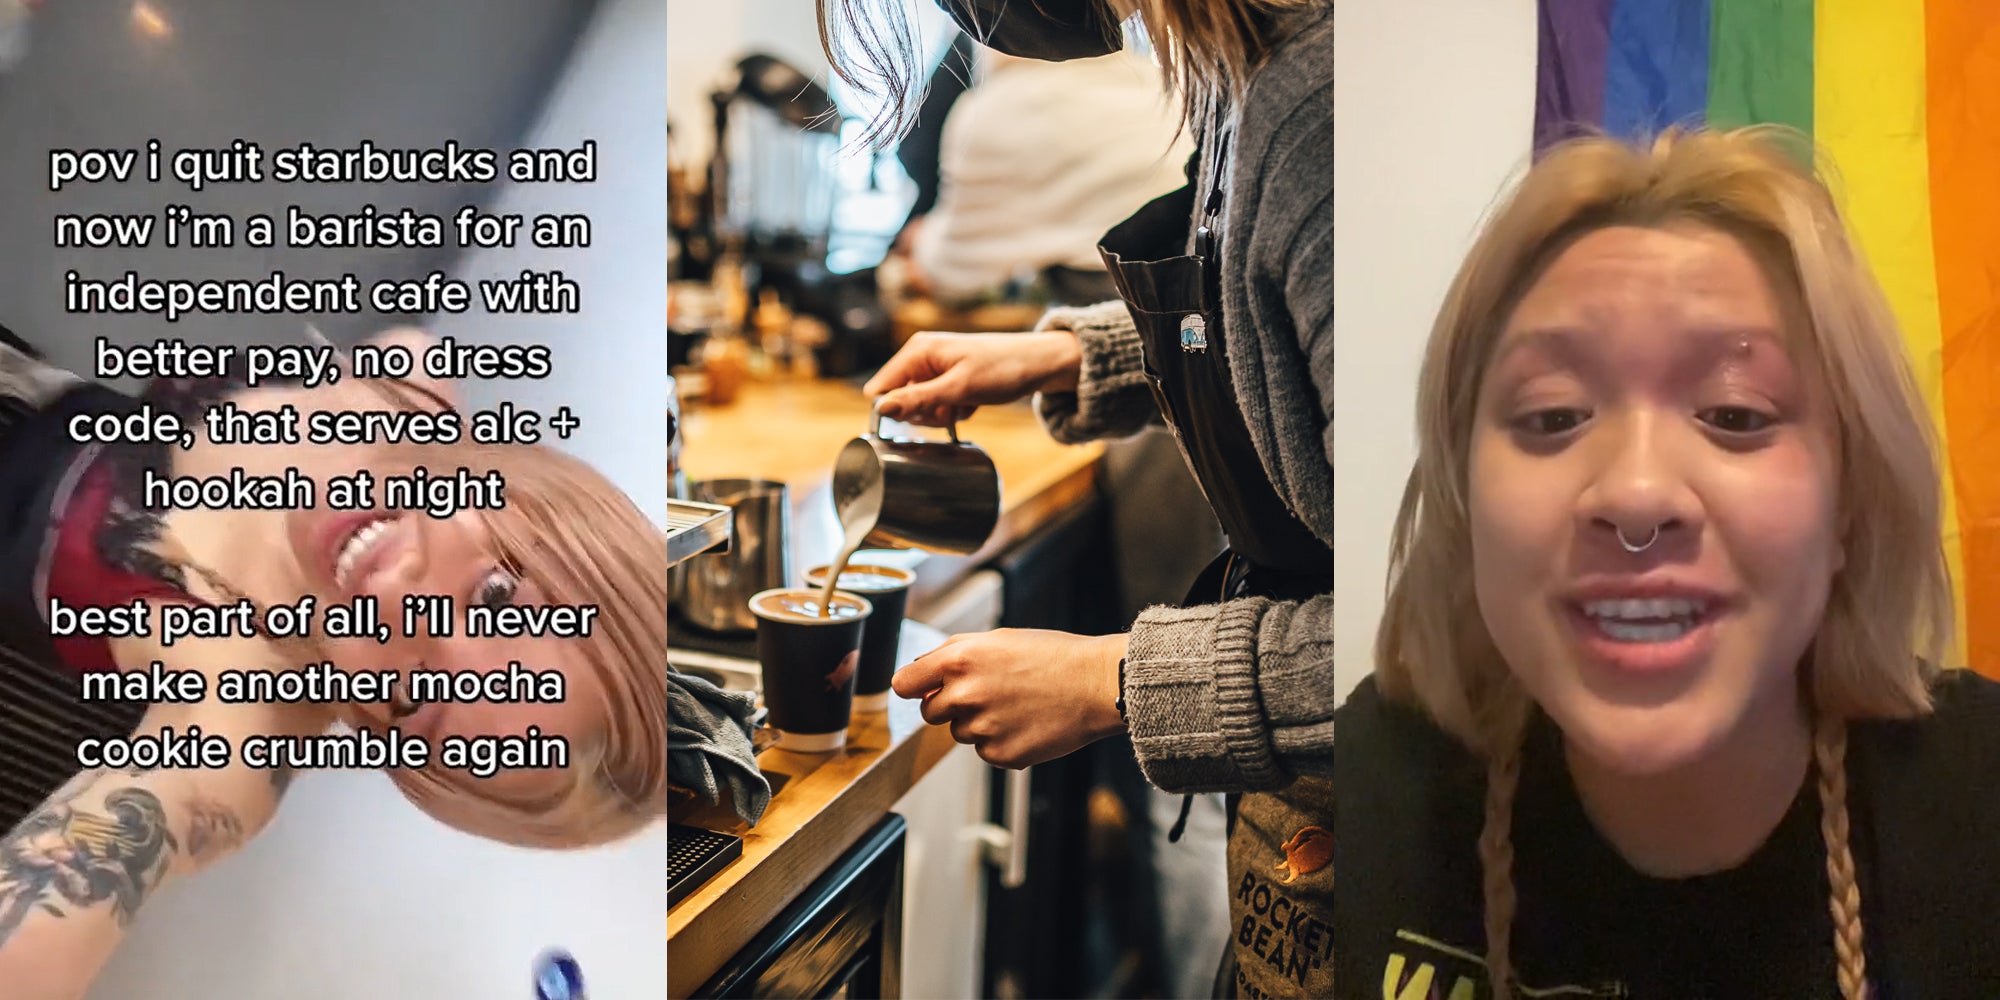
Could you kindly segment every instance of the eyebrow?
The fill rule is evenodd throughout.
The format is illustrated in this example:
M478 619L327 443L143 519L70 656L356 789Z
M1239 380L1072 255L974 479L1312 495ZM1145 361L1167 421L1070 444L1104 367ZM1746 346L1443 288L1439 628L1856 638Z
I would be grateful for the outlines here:
M1561 363L1579 362L1582 343L1593 337L1593 330L1574 326L1531 327L1508 334L1490 367L1498 367L1516 353L1537 349L1547 351ZM1761 325L1738 326L1696 327L1681 332L1687 339L1698 341L1703 353L1720 354L1740 348L1753 348L1760 344L1788 355L1784 338L1773 328Z

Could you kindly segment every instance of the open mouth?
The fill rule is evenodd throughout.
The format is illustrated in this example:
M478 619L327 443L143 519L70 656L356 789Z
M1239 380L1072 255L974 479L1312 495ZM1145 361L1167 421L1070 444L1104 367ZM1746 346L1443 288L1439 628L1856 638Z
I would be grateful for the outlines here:
M383 516L366 521L355 527L337 552L333 569L333 576L336 586L346 590L359 571L370 567L395 523L395 517Z
M1643 599L1594 600L1581 603L1580 609L1590 625L1603 637L1615 642L1640 644L1673 642L1686 636L1709 619L1709 606L1706 600L1694 598L1649 598Z
M1681 673L1704 664L1717 646L1720 623L1731 607L1729 601L1718 594L1692 587L1664 587L1656 583L1640 583L1629 586L1596 587L1563 602L1572 629L1585 655L1600 664L1621 672L1640 674Z

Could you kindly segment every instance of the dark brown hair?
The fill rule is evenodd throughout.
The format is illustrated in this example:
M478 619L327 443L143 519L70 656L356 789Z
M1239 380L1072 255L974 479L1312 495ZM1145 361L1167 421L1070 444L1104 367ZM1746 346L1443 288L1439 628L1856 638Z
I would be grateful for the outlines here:
M1264 14L1319 5L1327 0L1135 0L1139 20L1156 51L1166 89L1181 95L1184 125L1199 125L1223 107L1240 103L1251 78L1267 56L1273 41L1261 25ZM886 98L887 112L869 125L864 141L881 146L902 135L913 121L912 96L920 91L914 31L900 2L883 3L878 0L817 0L820 40L836 75L857 90ZM1036 3L1040 0L1012 0L1021 3Z

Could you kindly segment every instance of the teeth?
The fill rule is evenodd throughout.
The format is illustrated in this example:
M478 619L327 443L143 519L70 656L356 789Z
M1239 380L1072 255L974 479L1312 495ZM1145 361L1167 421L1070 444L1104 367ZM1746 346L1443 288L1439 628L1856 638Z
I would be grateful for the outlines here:
M1615 641L1631 643L1660 643L1673 641L1681 637L1691 630L1692 626L1685 622L1639 625L1604 619L1600 619L1597 626L1601 632Z
M347 586L352 569L373 543L384 535L392 522L388 519L377 519L365 525L351 536L340 552L335 567L335 581L338 586Z
M1706 610L1704 601L1675 598L1656 598L1649 599L1605 600L1588 602L1585 606L1586 614L1603 622L1645 622L1649 623L1674 622L1685 624L1686 620L1702 616Z

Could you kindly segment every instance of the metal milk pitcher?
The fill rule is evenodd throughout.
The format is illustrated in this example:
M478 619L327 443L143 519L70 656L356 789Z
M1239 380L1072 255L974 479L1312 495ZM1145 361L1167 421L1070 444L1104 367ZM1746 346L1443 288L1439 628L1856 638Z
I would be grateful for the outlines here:
M726 551L714 551L697 556L674 568L681 575L676 593L669 594L687 623L712 632L739 633L756 631L757 620L749 609L749 598L762 591L791 585L794 577L790 549L791 520L789 487L781 482L745 479L695 481L690 491L694 501L730 507L734 512L731 543Z
M869 525L864 548L914 548L943 554L968 555L981 549L997 527L1001 511L1001 482L992 458L976 445L959 439L955 424L948 427L949 441L891 438L882 435L881 400L872 406L868 433L847 443L837 457L832 484L833 503L844 527L855 533L863 522Z

